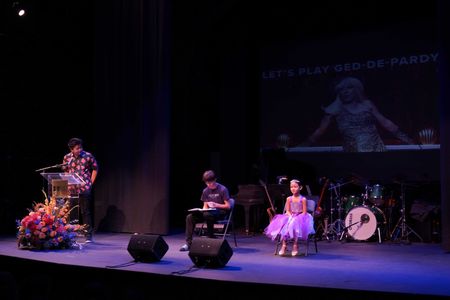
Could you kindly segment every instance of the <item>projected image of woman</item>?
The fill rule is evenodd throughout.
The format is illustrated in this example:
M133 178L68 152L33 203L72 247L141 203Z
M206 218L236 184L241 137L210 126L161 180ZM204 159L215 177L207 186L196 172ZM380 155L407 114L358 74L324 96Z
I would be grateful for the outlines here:
M377 124L384 128L405 144L414 144L413 140L400 130L398 126L380 113L372 101L366 98L362 82L358 79L353 77L346 77L338 82L335 87L336 99L328 106L323 109L325 114L322 119L319 126L307 140L301 146L308 146L313 145L326 131L334 119L335 119L339 131L342 137L342 144L344 152L380 152L385 151L385 146L381 138L377 128Z

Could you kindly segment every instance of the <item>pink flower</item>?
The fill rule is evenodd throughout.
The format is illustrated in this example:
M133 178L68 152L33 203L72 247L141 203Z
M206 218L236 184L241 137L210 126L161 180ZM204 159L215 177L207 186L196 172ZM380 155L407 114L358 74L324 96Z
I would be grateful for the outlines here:
M19 247L23 246L40 249L45 248L67 248L72 246L75 242L76 235L70 234L68 233L84 231L85 225L73 224L68 223L69 202L68 201L61 206L56 203L56 199L52 198L49 202L46 198L43 203L35 203L34 207L34 211L30 211L23 219L16 221L18 230L18 235L17 233Z

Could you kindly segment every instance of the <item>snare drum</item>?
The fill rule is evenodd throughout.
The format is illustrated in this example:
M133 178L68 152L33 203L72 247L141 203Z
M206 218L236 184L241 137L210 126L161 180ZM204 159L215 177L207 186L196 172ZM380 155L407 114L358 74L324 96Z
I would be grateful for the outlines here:
M373 236L377 228L386 223L386 219L384 214L378 207L372 207L360 206L354 208L350 210L345 219L345 226L349 235L356 240L366 240Z
M383 193L384 189L381 185L377 184L375 186L374 184L370 190L369 198L370 202L374 204L374 205L381 206L384 204L384 195Z

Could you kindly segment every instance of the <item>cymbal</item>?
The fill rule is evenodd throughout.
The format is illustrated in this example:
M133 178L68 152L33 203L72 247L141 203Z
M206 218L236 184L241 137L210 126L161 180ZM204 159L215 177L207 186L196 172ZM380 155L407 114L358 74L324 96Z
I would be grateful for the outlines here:
M394 183L405 186L409 187L413 187L416 188L420 186L420 184L407 183L404 181L393 180Z
M347 176L346 181L349 181L356 185L360 186L364 186L368 185L369 181L367 179L360 175L355 173L350 173L348 177Z

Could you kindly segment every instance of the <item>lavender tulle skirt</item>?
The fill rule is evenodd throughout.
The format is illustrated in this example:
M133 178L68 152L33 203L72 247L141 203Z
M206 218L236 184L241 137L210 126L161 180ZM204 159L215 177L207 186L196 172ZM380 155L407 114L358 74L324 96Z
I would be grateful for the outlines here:
M279 234L279 236L284 239L293 239L297 238L302 240L306 240L309 234L315 233L314 226L314 221L312 215L308 213L305 214L299 214L291 216L284 214L279 214L275 215L269 225L264 229L264 234L273 240L275 240Z

